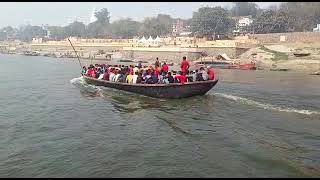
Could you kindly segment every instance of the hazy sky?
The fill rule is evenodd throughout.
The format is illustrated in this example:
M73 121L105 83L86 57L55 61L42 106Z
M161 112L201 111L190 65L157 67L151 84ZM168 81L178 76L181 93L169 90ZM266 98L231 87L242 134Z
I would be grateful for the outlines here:
M215 6L230 7L232 6L232 2L0 2L0 28L9 25L15 27L24 24L39 25L44 24L64 26L72 22L77 18L78 20L87 24L89 23L92 12L95 8L99 9L104 8L108 8L111 18L111 22L118 19L129 17L140 22L145 17L155 16L159 13L169 14L173 17L188 18L192 18L192 12L203 6L207 5L211 7ZM261 8L265 8L271 5L277 5L281 2L256 2Z

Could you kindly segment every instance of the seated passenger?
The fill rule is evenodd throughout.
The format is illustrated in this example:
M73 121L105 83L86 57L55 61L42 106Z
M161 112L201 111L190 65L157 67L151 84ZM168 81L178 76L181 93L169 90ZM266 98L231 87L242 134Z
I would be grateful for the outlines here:
M202 75L202 77L204 81L208 80L208 75L207 71L204 71L206 70L202 67L200 68L200 72Z
M109 81L113 81L114 77L115 77L114 68L111 68L109 77Z
M168 79L169 84L170 83L174 83L174 78L171 73L172 72L169 72L167 77Z
M202 73L197 70L196 71L196 81L204 81L203 76L202 78Z
M119 82L119 80L122 75L120 72L120 70L117 70L116 77L115 75L114 82Z
M154 84L158 83L159 79L157 74L156 74L154 71L151 75L152 80Z
M105 80L109 81L109 76L110 74L107 69L106 72L104 74L102 79Z
M179 81L179 83L183 83L182 84L186 82L187 80L186 76L180 71L179 72L176 76L176 77Z
M138 73L139 72L135 72L135 73L132 78L132 83L135 84L137 83Z
M142 83L143 80L142 73L138 73L138 76L136 82L137 84Z
M99 74L101 75L97 78L100 80L102 80L104 76L103 72L102 74Z
M86 66L83 66L82 69L82 73L83 75L86 74L87 70Z
M131 84L132 82L132 80L133 76L131 72L128 76L127 74L126 80L126 84L127 83Z

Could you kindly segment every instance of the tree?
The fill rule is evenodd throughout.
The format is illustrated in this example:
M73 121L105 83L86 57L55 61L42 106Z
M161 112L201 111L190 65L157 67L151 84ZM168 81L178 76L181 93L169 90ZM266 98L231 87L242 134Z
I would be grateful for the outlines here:
M22 27L18 30L17 34L17 38L23 41L30 41L33 39L31 38L38 37L42 37L46 36L46 32L47 33L41 26L34 26L29 25Z
M290 16L287 12L278 10L280 11L270 10L266 10L263 12L254 20L253 25L254 29L256 33L275 33L288 32L292 30L292 27L295 21L294 17Z
M258 7L257 4L249 2L236 2L235 1L234 6L231 10L233 16L247 16L252 15L250 16L255 17L258 11Z
M174 21L174 19L169 15L162 14L158 14L158 16L157 17L145 18L141 25L141 26L139 29L139 35L147 36L151 36L155 37L161 35L167 35L172 32L171 31L172 25Z
M102 23L100 24L108 25L110 22L110 14L107 8L104 8L99 11L96 11L95 14L96 19L97 17L97 22Z
M113 38L117 38L118 37L123 38L127 38L125 39L131 38L136 35L138 34L138 29L140 25L140 23L129 18L125 18L127 19L121 19L112 23L110 26L110 33Z
M212 7L214 8L208 7L203 7L198 10L198 12L194 12L193 14L192 21L192 31L197 34L206 36L208 37L212 35L214 39L217 33L218 34L222 35L227 33L234 25L234 23L228 15L228 11L220 7Z
M85 34L85 28L86 28L84 23L75 21L75 22L72 23L65 27L64 28L65 34L68 36L83 37Z
M56 26L49 26L48 29L50 31L51 37L55 40L61 40L67 37L68 37L68 36L65 31L64 27Z
M282 3L280 7L280 10L287 12L289 15L294 17L296 21L293 25L294 30L297 31L312 31L312 30L316 25L320 23L320 2L285 2L287 3Z
M16 35L17 30L14 28L10 26L7 26L3 28L0 30L0 38L1 40L5 40L14 39Z

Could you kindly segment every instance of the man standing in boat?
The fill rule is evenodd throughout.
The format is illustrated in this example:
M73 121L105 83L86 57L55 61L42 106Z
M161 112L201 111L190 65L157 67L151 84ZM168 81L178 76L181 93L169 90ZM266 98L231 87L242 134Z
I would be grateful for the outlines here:
M155 68L156 70L159 66L160 68L160 63L158 57L157 56L155 64Z
M184 56L180 66L182 74L185 75L186 75L187 72L190 66L188 61L187 60L185 56Z

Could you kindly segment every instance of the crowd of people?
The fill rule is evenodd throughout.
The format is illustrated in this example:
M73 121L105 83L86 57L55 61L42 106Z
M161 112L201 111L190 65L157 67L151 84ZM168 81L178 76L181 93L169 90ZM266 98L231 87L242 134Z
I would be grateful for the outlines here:
M190 66L188 61L184 56L180 66L180 71L169 70L169 66L165 63L161 64L157 58L154 66L144 66L140 63L135 66L131 65L127 66L123 65L117 65L95 64L95 67L91 64L87 69L84 65L82 74L94 78L113 82L117 82L135 84L143 83L150 84L159 84L180 83L211 80L214 80L214 71L212 67L206 68L202 67L193 71L189 71Z

